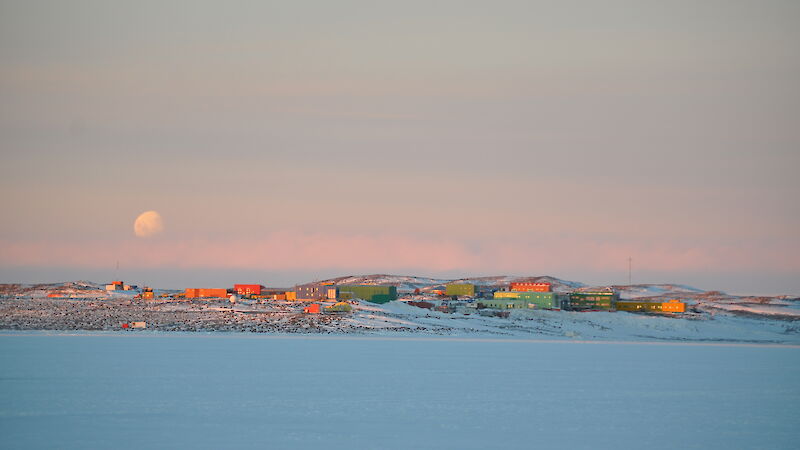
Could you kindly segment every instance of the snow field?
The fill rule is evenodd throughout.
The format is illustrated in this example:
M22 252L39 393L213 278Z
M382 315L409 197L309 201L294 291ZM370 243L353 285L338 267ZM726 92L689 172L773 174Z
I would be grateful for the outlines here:
M726 346L634 343L583 343L472 339L353 337L286 337L233 333L24 333L0 333L0 447L7 448L468 448L795 448L800 437L800 390L795 382L800 374L800 349L793 347Z

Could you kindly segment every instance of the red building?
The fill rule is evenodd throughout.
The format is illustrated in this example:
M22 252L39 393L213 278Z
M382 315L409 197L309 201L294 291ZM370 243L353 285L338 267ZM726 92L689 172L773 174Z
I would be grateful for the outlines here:
M238 295L242 296L251 295L261 295L261 290L265 287L257 284L234 284L234 290Z
M512 282L510 285L510 290L520 292L551 292L551 283L545 282L538 283L532 282Z

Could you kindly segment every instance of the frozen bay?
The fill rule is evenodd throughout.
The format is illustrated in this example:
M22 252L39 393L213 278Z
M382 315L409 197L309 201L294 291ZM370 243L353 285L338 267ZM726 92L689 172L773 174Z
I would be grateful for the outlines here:
M593 448L797 448L800 442L800 348L794 346L540 341L485 339L278 336L241 333L68 333L26 332L0 334L0 448Z

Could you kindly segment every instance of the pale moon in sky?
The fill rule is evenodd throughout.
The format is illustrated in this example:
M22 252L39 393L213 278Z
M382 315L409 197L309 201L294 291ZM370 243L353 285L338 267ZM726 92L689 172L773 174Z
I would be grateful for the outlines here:
M136 236L141 237L149 237L162 232L164 228L162 219L159 213L152 210L144 212L137 217L134 224L134 231Z

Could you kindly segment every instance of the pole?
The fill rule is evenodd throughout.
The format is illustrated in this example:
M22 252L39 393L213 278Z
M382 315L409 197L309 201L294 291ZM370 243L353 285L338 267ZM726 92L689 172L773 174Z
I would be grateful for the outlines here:
M631 279L632 279L631 275L632 271L632 258L629 256L628 260L629 264L629 276L628 282L629 288L632 284Z

